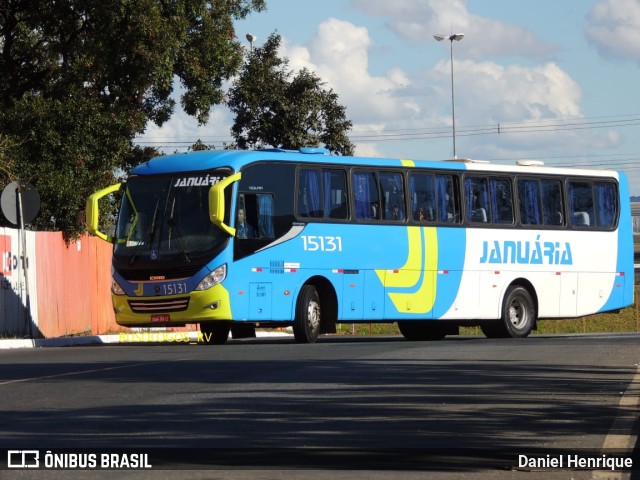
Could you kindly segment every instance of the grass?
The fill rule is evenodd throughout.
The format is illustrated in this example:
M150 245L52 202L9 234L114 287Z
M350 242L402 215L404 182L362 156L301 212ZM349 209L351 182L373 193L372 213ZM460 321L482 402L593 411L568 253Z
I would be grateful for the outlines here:
M618 313L605 313L569 319L539 320L537 324L537 329L531 334L560 334L583 333L617 333L640 332L640 286L636 285L634 304L622 310ZM337 326L337 334L350 335L401 335L396 323L364 323L354 324L344 323ZM460 335L483 335L479 327L460 327Z

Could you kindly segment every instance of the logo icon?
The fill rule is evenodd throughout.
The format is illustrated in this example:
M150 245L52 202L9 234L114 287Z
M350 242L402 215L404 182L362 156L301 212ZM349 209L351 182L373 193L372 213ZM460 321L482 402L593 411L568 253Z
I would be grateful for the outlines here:
M8 450L7 454L7 458L8 468L39 468L39 450Z

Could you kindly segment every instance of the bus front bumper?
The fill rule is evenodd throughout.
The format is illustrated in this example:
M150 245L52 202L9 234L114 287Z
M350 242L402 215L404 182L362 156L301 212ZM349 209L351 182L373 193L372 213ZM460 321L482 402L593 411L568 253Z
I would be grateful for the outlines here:
M143 327L182 326L189 323L198 323L202 321L227 320L232 320L231 307L228 292L220 283L204 291L196 291L183 295L144 297L132 297L125 295L118 295L112 294L112 301L117 324L128 327Z

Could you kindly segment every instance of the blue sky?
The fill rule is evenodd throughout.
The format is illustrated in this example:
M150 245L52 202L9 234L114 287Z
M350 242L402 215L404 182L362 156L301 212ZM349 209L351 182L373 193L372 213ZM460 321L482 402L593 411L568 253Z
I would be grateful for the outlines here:
M452 158L450 41L436 42L432 34L465 33L464 39L453 44L457 156L511 164L517 159L538 159L548 165L617 168L629 174L632 195L640 195L640 42L640 0L521 0L327 0L310 2L295 0L267 0L268 9L235 24L238 38L243 40L248 32L257 36L257 46L276 30L284 40L281 54L289 59L291 69L310 68L336 92L354 125L350 135L358 155L426 159ZM169 151L183 151L198 139L215 146L230 141L231 114L222 106L212 109L209 124L202 126L178 109L170 121L161 128L151 124L138 142L158 146Z

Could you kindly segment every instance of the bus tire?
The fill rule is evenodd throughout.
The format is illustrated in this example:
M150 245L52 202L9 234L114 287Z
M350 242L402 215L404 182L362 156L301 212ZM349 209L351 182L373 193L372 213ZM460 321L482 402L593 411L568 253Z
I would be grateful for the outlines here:
M231 335L233 339L250 338L256 338L256 329L255 324L251 323L233 323L231 326Z
M496 321L484 321L480 326L481 330L486 337L491 339L496 338L508 338L509 335L501 320Z
M304 285L301 290L297 300L295 317L293 327L294 337L297 343L316 343L319 334L321 321L321 311L319 295L315 287L311 285Z
M436 324L432 321L422 321L410 320L408 321L397 321L398 327L402 335L409 341L435 341L444 339L447 333L446 332L442 325Z
M536 310L534 301L529 291L520 285L510 286L506 293L503 305L502 314L502 326L508 337L515 338L523 338L528 336L535 325L536 319Z
M202 336L202 340L205 344L214 345L221 345L227 342L231 328L231 321L211 321L213 322L200 323L200 332Z

